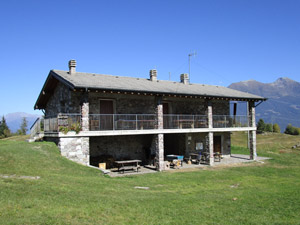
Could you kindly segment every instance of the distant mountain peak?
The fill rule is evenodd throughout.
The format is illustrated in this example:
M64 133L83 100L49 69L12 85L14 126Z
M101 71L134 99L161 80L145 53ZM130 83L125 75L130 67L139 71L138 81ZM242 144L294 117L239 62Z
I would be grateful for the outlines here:
M263 83L253 80L243 81L231 84L229 88L261 96L268 98L268 100L262 104L257 108L257 116L265 120L265 122L272 123L279 123L281 130L284 130L287 124L291 123L295 126L300 127L300 109L300 82L295 81L287 77L280 77L275 81L271 83Z
M19 129L23 118L25 117L28 123L27 125L28 130L38 117L41 117L41 115L25 113L26 112L13 112L15 113L11 113L4 115L6 122L9 128L12 132L16 132L18 128Z

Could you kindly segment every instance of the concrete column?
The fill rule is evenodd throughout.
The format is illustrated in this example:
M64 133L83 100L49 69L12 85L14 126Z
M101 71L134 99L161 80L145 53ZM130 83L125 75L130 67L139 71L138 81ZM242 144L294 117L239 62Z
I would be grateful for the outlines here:
M164 135L162 134L158 134L156 135L155 136L156 157L156 161L157 169L160 171L164 170ZM157 129L163 129L163 105L160 97L157 100L156 112L157 122Z
M250 138L249 136L250 144L250 159L255 160L256 160L257 153L256 152L256 130L254 131L250 131ZM256 127L255 112L255 103L253 102L248 102L248 107L250 119L249 124L250 127Z
M213 136L213 132L209 132L208 134L208 138L209 146L208 144L210 157L209 161L209 165L212 166L214 165L214 154L213 156L214 151L214 147Z
M81 108L81 112L82 118L81 117L82 122L81 120L82 131L89 131L89 109L88 94L85 94L85 95L82 101Z
M213 118L212 107L212 103L210 102L208 102L208 113L207 111L208 119L208 128L213 128Z

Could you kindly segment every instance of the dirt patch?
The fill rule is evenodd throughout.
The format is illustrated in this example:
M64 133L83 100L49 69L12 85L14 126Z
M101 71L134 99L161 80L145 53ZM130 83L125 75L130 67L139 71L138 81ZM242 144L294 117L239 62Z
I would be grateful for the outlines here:
M14 174L12 175L8 175L0 174L0 178L9 179L19 179L32 180L36 180L41 178L38 176L18 176Z
M219 170L228 168L241 167L245 167L256 166L256 167L260 166L260 167L265 165L268 164L267 162L263 161L255 161L257 162L253 162L245 163L246 162L231 164L227 164L211 166L207 166L190 168L186 168L174 169L166 170L165 172L171 173L182 172L193 172L201 170Z

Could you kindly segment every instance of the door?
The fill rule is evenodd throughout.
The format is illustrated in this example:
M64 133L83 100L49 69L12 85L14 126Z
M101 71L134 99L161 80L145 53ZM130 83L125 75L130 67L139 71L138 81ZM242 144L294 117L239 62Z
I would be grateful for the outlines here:
M168 128L170 128L170 117L166 116L164 116L163 121L163 125L165 129ZM167 103L163 103L163 115L169 114L169 104Z
M169 104L167 103L163 103L163 114L169 114Z
M213 140L214 146L214 152L218 152L221 153L221 136L214 136Z
M111 100L100 100L100 130L113 130L113 101Z

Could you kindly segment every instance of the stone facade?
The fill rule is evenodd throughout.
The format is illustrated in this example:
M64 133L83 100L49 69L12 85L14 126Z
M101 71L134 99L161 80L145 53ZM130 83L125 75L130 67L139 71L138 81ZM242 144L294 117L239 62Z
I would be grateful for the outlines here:
M90 148L89 137L77 137L75 138L60 138L59 141L58 145L60 149L61 153L61 155L71 160L84 165L89 165L90 161Z
M46 115L51 116L60 113L76 113L80 114L82 109L81 107L84 101L89 103L89 114L100 114L100 99L109 99L114 101L114 114L156 114L157 99L153 96L149 96L125 94L120 94L89 92L88 97L82 91L72 91L63 84L59 83L47 104L45 111ZM169 103L169 113L172 114L207 115L208 101L203 99L178 98L170 97L163 97L160 101ZM213 115L229 115L229 101L213 100L211 102Z

